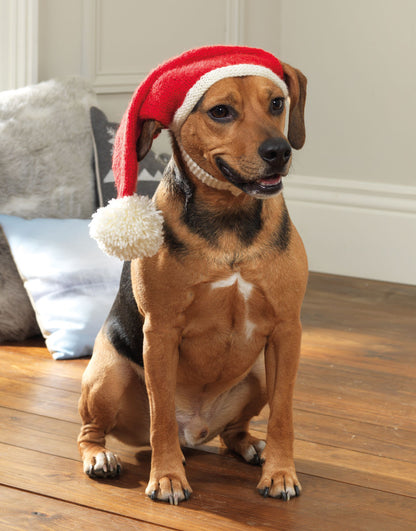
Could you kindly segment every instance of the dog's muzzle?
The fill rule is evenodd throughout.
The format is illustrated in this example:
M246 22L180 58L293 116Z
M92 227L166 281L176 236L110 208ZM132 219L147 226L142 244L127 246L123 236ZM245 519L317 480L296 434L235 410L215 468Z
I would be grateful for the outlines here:
M287 141L283 138L270 138L266 140L259 146L258 151L259 155L264 161L272 166L283 168L287 165L290 160L291 156L291 147Z
M291 148L288 142L283 138L271 138L263 142L259 147L258 152L262 160L267 163L267 171L254 180L247 180L226 162L220 157L215 158L217 166L225 178L235 186L247 194L259 197L268 197L279 193L282 189L282 179L287 173L291 157Z

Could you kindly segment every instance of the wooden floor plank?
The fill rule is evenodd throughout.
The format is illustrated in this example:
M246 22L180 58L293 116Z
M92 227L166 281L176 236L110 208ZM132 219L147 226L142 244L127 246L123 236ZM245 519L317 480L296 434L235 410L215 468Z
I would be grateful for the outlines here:
M0 482L4 485L15 487L86 507L92 502L96 509L177 529L197 530L204 529L264 529L279 523L282 529L367 529L400 530L416 524L416 505L414 499L319 478L301 475L305 491L310 493L288 503L279 500L263 499L254 491L260 470L230 458L195 451L187 455L187 473L195 492L191 500L177 508L150 501L144 493L144 489L149 468L149 457L147 452L139 464L129 463L124 476L118 480L94 481L79 475L78 465L74 461L0 444ZM339 502L342 498L345 503L340 507ZM230 519L230 505L233 509ZM355 509L360 506L359 515Z
M313 475L318 474L323 477L355 485L378 489L387 493L395 493L415 498L416 506L416 464L365 454L331 446L296 440L295 445L295 452L298 470Z
M20 531L25 529L35 531L48 529L61 530L69 530L76 529L92 531L115 530L135 530L139 528L147 531L154 531L158 529L169 529L158 525L141 522L110 513L81 506L11 488L0 486L0 498L3 509L0 509L0 529L11 531Z
M79 397L79 393L58 389L51 390L50 388L38 384L30 383L25 383L5 378L0 376L0 406L12 409L15 409L40 415L63 419L72 422L79 422L77 406Z
M88 362L88 359L54 361L50 356L45 358L37 358L26 352L19 355L19 363L16 363L16 353L7 350L1 347L0 368L0 374L4 378L37 384L54 389L60 389L79 393L81 388L81 376Z
M78 460L79 456L77 445L77 438L80 427L80 422L70 422L55 418L32 414L27 412L0 407L0 425L2 428L0 431L0 442L6 444L22 448L60 456L71 459Z
M327 364L332 362L344 366L350 366L368 371L383 372L391 375L408 376L415 377L415 370L413 366L414 356L414 341L403 342L403 338L392 339L387 337L381 339L379 335L360 333L351 330L341 330L308 328L304 326L303 337L302 360L311 360Z
M83 473L76 442L80 424L77 408L81 376L88 360L53 361L41 338L0 348L0 529L72 529L75 525L87 529L139 528L199 529L257 529L400 530L416 529L416 287L312 274L303 309L303 350L295 392L295 448L297 469L304 488L303 496L288 503L260 498L255 489L261 470L247 465L226 452L217 439L200 450L186 450L188 477L194 490L191 500L177 508L149 501L144 492L150 467L150 450L128 448L114 440L109 445L120 454L126 467L124 477L113 481L91 481ZM265 437L267 410L253 422L253 431L260 437Z
M333 359L324 364L303 360L301 364L295 390L295 406L300 409L313 411L377 424L416 430L416 398L414 392L414 382L416 378L408 377L394 377L374 372L338 366Z
M21 342L14 342L6 343L1 346L2 353L8 353L22 355L27 355L31 356L34 361L41 359L51 359L51 355L45 346L45 342L43 338L39 336L31 338Z
M295 408L294 415L296 429L295 433L297 439L351 450L375 456L384 457L412 463L416 463L415 438L415 432L401 428L376 424L329 415L323 415L310 410L306 411Z
M396 493L411 496L416 496L416 464L375 455L371 455L328 444L317 443L296 439L295 444L295 451L298 471L315 475L319 473L323 478L338 480L357 485L361 485L387 492ZM76 441L79 430L79 424L66 422L61 420L29 414L17 411L12 412L6 408L0 408L0 425L6 426L0 434L0 441L7 444L80 461ZM127 447L118 442L110 439L108 443L109 448L118 453L123 460L127 457L134 462L135 449ZM257 423L252 433L263 439L265 435L265 421L262 427ZM211 445L218 445L218 441L211 443ZM205 450L213 450L206 445ZM81 462L78 468L81 472Z

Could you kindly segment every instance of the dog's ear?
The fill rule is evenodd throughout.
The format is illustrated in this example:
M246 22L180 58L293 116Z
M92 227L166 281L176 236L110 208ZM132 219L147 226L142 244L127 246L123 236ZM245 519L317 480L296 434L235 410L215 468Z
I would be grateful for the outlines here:
M289 90L290 102L288 133L288 139L290 143L295 149L299 149L303 147L306 138L304 119L304 111L306 96L306 92L307 78L297 69L292 67L286 63L282 63L284 74L284 78Z
M142 125L140 135L136 143L137 160L140 161L144 158L150 149L152 145L154 138L156 138L164 127L161 123L153 119L149 119L144 121Z

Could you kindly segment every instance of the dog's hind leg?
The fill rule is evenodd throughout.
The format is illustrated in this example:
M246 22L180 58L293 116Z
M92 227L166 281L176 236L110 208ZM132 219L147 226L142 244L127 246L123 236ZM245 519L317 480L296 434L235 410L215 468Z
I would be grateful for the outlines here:
M243 382L239 384L235 390L231 391L229 398L236 404L244 397L240 404L239 412L232 422L228 423L221 434L221 438L227 447L233 452L241 456L247 462L254 465L259 465L263 462L261 456L266 444L264 440L259 439L253 436L249 432L249 427L250 419L259 414L266 403L267 399L263 372L257 369L252 371ZM257 362L257 367L262 365Z
M149 423L148 402L144 383L127 359L119 355L115 349L102 332L97 337L93 356L83 376L81 397L79 403L79 410L83 423L78 439L78 444L82 459L84 472L91 477L98 478L117 477L121 471L121 463L117 455L106 449L105 442L106 437L109 433L127 444L140 445L148 444L149 438Z
M227 447L233 452L243 457L246 462L253 465L262 465L262 453L266 445L266 442L251 435L248 430L249 422L239 424L228 426L221 436L221 437Z

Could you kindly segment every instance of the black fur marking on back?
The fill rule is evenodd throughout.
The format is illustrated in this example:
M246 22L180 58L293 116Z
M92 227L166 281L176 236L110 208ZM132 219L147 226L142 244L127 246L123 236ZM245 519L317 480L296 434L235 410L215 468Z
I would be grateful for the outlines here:
M104 325L104 330L108 338L115 348L117 352L132 361L143 367L143 316L139 313L132 289L131 279L130 262L124 262L120 283L119 290L108 317Z
M276 230L274 234L273 243L280 251L286 251L290 243L291 237L291 223L288 211L285 202L283 202L282 213L280 224Z

